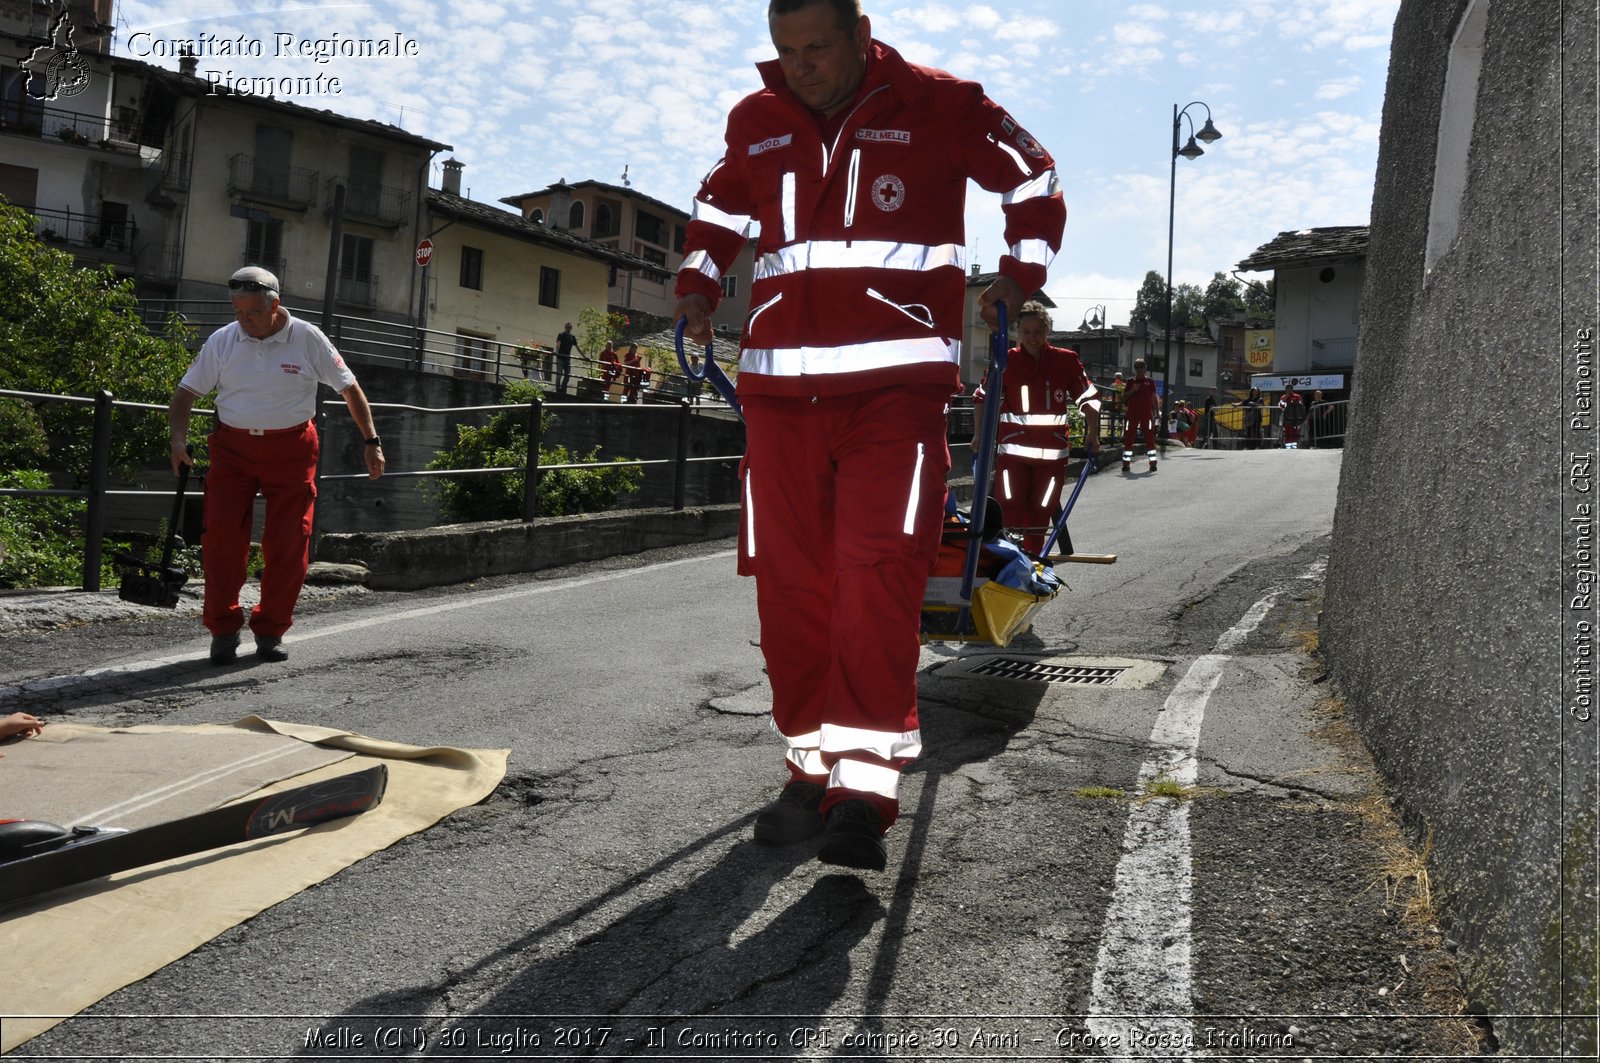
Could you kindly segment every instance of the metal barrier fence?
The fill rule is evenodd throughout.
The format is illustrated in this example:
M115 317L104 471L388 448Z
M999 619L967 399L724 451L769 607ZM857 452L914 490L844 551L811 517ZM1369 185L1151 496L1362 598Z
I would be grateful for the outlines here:
M562 409L586 408L654 415L676 413L676 450L674 458L540 465L542 402L537 400L520 407L506 404L470 407L438 408L372 402L373 411L396 410L428 415L442 415L475 412L505 413L519 408L525 410L530 434L523 465L515 466L450 470L385 470L384 479L471 476L511 473L526 473L521 519L532 524L537 516L540 471L626 466L647 467L674 466L673 509L685 509L688 466L695 463L739 461L743 455L690 457L690 429L695 408L686 400L673 405L562 404ZM101 590L102 540L105 534L106 500L111 497L171 497L172 491L109 488L113 409L166 412L166 405L115 400L111 392L102 390L92 397L71 396L0 390L0 398L94 407L88 483L85 489L40 489L0 488L0 496L73 498L87 500L84 523L85 552L82 570L82 590ZM317 481L366 481L365 473L324 475L318 472ZM318 432L326 438L325 414L318 411ZM194 408L194 415L215 417L214 409ZM326 400L320 405L345 408L343 400ZM187 491L185 497L203 497L203 491Z
M1285 436L1281 410L1273 404L1261 407L1261 428L1254 438L1244 426L1245 409L1230 405L1218 407L1213 431L1208 440L1203 422L1195 445L1204 449L1274 449L1284 446ZM1303 449L1339 448L1343 446L1348 424L1349 400L1338 400L1307 407L1306 418L1301 426L1297 447Z
M356 361L499 384L514 379L527 379L554 387L559 382L555 352L547 347L442 331L373 318L335 314L328 335L341 354ZM160 333L169 315L176 314L203 339L216 329L234 320L231 304L224 300L141 300L140 313L147 330ZM712 389L699 389L682 374L651 368L639 389L640 400L676 402L686 398L698 403L721 403ZM571 382L575 393L578 380L602 378L601 362L589 355L576 355L571 358ZM321 321L321 309L291 304L290 313L305 320Z

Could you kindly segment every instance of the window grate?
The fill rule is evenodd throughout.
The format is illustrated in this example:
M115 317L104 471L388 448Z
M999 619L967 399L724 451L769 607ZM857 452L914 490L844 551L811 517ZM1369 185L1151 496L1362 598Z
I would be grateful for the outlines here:
M1067 685L1110 686L1129 669L1123 667L1093 667L1052 664L1035 660L995 657L972 667L967 674Z

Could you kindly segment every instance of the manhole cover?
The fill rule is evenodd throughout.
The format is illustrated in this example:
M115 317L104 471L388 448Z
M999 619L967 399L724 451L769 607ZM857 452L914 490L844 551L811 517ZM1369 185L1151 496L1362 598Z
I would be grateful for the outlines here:
M1068 685L1103 686L1113 685L1128 669L1124 667L1100 667L1054 664L1038 660L998 657L992 657L968 669L966 674Z
M1033 657L1020 654L967 654L935 669L938 676L965 679L998 680L1100 688L1108 690L1131 690L1147 688L1164 674L1164 665L1155 661L1109 656L1071 656Z

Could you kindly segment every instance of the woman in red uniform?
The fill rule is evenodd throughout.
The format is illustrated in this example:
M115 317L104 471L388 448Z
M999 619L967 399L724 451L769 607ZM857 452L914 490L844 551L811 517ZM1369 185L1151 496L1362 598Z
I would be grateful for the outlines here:
M1010 351L1004 377L1004 393L1000 398L996 483L1008 526L1022 532L1022 548L1037 554L1042 548L1059 510L1062 493L1068 482L1067 467L1070 457L1070 408L1075 405L1083 412L1086 424L1086 443L1090 456L1098 456L1100 402L1076 352L1049 344L1050 317L1042 303L1030 302L1023 305L1017 319L1019 346ZM976 424L981 424L985 390L982 384L974 394Z

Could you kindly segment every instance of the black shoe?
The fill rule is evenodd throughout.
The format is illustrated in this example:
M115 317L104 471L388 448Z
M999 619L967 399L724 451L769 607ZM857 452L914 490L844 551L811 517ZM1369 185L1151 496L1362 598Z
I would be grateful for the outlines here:
M795 778L786 784L777 800L760 811L756 819L754 830L754 839L763 844L777 846L792 844L811 837L822 829L822 818L819 812L820 803L826 791L824 786Z
M288 651L283 647L281 637L257 636L255 640L256 646L256 655L258 659L270 662L285 662L289 656Z
M829 810L817 859L824 863L866 870L882 871L886 865L886 851L879 812L865 800L853 799L840 802Z
M237 631L226 635L213 635L210 646L209 657L211 663L220 665L233 662L236 658L240 637Z

